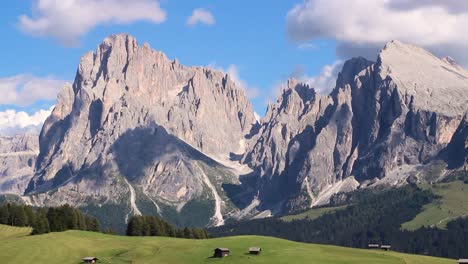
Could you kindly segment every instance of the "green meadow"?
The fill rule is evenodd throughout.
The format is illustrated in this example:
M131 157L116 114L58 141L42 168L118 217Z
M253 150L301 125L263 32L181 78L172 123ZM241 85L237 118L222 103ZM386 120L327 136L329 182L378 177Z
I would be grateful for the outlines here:
M380 251L346 248L333 246L299 243L275 238L254 236L242 236L202 240L194 240L158 237L132 237L108 235L97 233L81 231L70 231L33 236L28 235L30 229L5 226L0 226L0 257L1 263L80 263L83 256L95 256L100 259L97 263L165 263L169 264L192 263L315 263L350 263L383 263L429 264L456 263L456 261L445 259ZM211 258L215 247L228 247L231 251L231 255L223 259ZM263 248L262 255L256 256L247 254L247 249L252 246L258 246Z
M414 230L424 226L436 226L440 228L445 228L448 221L458 217L467 216L468 214L468 185L461 181L453 181L455 182L439 183L432 185L424 185L423 188L431 190L432 192L441 197L424 206L423 211L412 220L402 225L402 228L408 230Z
M332 207L314 208L310 209L298 214L288 215L281 217L281 220L289 222L289 221L296 220L304 219L306 218L310 220L313 220L327 213L332 213L346 208L348 206L346 205L342 206Z

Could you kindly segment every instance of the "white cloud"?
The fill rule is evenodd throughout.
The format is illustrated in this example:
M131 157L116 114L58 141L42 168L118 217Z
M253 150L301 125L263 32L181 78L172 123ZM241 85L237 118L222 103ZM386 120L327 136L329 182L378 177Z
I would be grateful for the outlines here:
M430 7L439 7L443 8L452 13L458 14L463 13L468 11L468 1L452 0L422 0L424 1L418 0L394 0L389 2L389 6L393 8L401 9L405 10L410 9L417 9L423 6Z
M190 17L188 18L186 23L190 26L194 26L200 23L200 24L211 25L215 24L215 19L212 13L209 11L205 9L201 8L194 9Z
M53 77L46 77L42 78L24 74L4 78L0 78L0 95L0 104L23 106L30 105L39 100L54 100L59 92L67 81L54 79Z
M51 36L66 45L75 45L80 37L84 35L96 26L102 24L129 24L138 21L148 21L154 23L162 23L166 18L166 12L160 6L158 0L52 0L34 0L32 17L24 14L19 17L19 27L25 32L35 36Z
M228 68L226 72L234 83L235 83L239 86L246 91L247 96L252 99L256 98L259 96L260 92L258 88L250 85L244 80L240 78L239 71L236 65L231 64Z
M374 60L376 53L388 41L396 39L425 47L439 55L450 55L468 64L468 34L464 34L468 19L468 4L463 1L456 0L440 1L430 0L426 1L410 0L375 0L371 1L363 0L304 0L304 2L295 6L287 14L287 27L289 36L296 41L305 42L317 39L332 39L338 41L338 54L344 57L357 55L357 51L365 53L361 55L369 56L370 52L366 54L366 50L372 50Z
M0 135L9 135L29 133L39 133L46 118L51 114L54 106L53 106L47 110L43 109L38 111L31 115L27 113L22 111L18 112L14 110L7 110L0 112Z
M314 88L317 93L322 94L328 94L335 88L336 84L336 80L340 71L341 71L344 63L342 60L337 60L331 64L323 66L318 75L314 76L310 76L305 73L304 68L300 65L296 66L296 67L290 75L290 77L298 80L299 82L308 84L310 87ZM281 93L281 90L284 85L284 82L282 82L276 86L280 87L275 89L278 91L275 93Z
M307 43L302 43L298 45L298 49L301 50L314 50L318 48L314 43L306 42Z
M343 66L343 61L339 60L330 65L325 65L322 69L319 75L313 77L305 76L298 79L310 85L309 86L314 88L317 93L322 94L329 94L335 87L338 74L341 70Z

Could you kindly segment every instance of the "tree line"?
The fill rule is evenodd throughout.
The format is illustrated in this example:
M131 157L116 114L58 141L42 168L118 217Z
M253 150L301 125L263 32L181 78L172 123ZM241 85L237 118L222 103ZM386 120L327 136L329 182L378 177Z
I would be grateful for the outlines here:
M429 191L419 189L415 186L408 185L404 187L391 189L380 193L375 193L371 191L358 191L343 199L336 199L335 205L349 204L345 209L326 214L313 220L303 219L286 222L278 218L271 218L254 220L231 224L207 230L213 235L219 237L237 235L261 235L278 237L301 242L318 243L361 248L366 248L369 243L382 244L391 244L392 249L403 252L453 258L463 258L468 250L468 219L459 219L449 222L445 231L434 227L427 227L412 231L401 230L401 224L411 220L422 210L422 206L432 201L436 196Z
M67 204L59 207L37 208L27 205L22 205L11 203L0 205L0 224L22 227L32 227L32 235L42 234L52 232L60 232L68 230L78 230L100 232L101 228L99 221L95 218L89 216L74 208ZM172 237L194 239L206 239L210 236L205 229L185 227L186 228L177 228L168 222L158 217L152 216L133 216L127 224L126 236L157 236ZM112 229L106 228L103 233L116 234Z
M205 229L184 227L186 228L176 228L168 222L158 217L154 216L135 216L130 219L127 225L126 235L131 236L157 236L172 237L194 239L205 239L209 238L209 235Z
M20 205L8 203L6 204L0 205L0 224L22 227L28 226L33 228L31 234L35 235L53 232L59 232L69 230L82 230L100 232L100 224L97 219L84 214L67 204L59 207L41 208L37 209L27 205Z

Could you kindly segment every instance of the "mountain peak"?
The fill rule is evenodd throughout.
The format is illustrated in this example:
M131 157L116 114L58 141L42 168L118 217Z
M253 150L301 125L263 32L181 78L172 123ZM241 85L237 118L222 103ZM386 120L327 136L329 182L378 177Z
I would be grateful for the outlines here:
M376 66L380 68L380 74L383 80L389 77L394 80L398 87L401 94L409 98L414 97L413 105L420 109L435 111L449 116L460 115L466 111L466 103L465 96L468 91L468 72L457 66L447 60L440 59L428 51L418 46L403 43L399 41L390 41L382 50L379 55L378 62Z
M449 56L446 56L441 59L441 60L446 63L452 66L461 71L467 72L465 71L467 71L464 67L459 64L458 63L456 60Z
M125 33L120 33L118 34L112 34L103 39L102 43L116 43L124 41L125 42L127 41L136 42L136 38L133 36L129 34Z
M438 58L426 50L418 46L407 43L402 42L398 40L393 40L389 42L388 42L381 51L380 55L384 54L388 57L389 56L399 57L400 56L413 56L415 55L426 56L430 57L434 59L438 59Z
M138 47L138 43L135 37L124 33L119 34L114 34L107 37L103 40L98 49L98 53L105 54L113 53L116 51L121 54L126 54L131 55Z

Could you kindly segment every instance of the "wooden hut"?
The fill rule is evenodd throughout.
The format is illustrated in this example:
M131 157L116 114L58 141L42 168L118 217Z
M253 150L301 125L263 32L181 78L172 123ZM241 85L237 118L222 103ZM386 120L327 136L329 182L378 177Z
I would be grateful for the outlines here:
M368 249L380 249L380 245L378 244L368 244Z
M381 247L379 247L383 250L388 251L391 249L391 245L381 245Z
M227 248L216 248L214 251L214 255L212 256L219 258L223 258L229 256L230 252L231 251Z
M94 257L85 257L84 259L83 257L83 262L86 263L96 263L98 260L98 258Z
M250 247L249 250L249 254L258 255L261 253L262 249L259 247Z
M468 259L459 259L458 262L460 264L468 264Z

